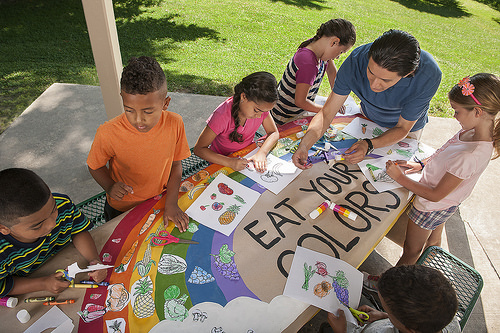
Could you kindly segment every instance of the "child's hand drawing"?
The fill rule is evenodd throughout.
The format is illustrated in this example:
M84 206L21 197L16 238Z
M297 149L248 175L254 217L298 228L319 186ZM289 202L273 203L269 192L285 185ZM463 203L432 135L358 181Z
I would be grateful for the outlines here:
M422 170L422 168L420 164L415 162L402 160L397 160L396 163L398 163L399 167L404 170L405 175L406 174L409 174L416 173Z
M231 158L229 165L229 167L236 171L240 171L246 168L248 164L248 160L244 158L240 157L235 157L237 158Z
M189 223L189 219L188 215L181 210L176 204L175 207L168 207L168 209L166 205L165 210L163 216L164 224L166 228L168 225L168 221L173 221L181 233L185 232L187 229Z
M259 150L259 151L248 159L248 161L253 163L255 170L261 173L265 172L267 169L267 160L266 155Z
M386 173L393 179L397 182L398 182L398 178L399 179L405 175L399 166L398 163L394 161L388 160L386 163Z
M116 200L121 201L123 197L129 193L134 193L132 187L123 183L124 182L115 182L111 187L109 190L108 195L109 193L110 197Z

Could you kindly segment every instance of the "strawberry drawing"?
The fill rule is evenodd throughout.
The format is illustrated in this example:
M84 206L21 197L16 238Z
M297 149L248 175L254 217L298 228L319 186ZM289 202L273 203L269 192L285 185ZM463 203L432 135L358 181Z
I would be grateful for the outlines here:
M210 197L212 200L216 199L216 193L212 193Z

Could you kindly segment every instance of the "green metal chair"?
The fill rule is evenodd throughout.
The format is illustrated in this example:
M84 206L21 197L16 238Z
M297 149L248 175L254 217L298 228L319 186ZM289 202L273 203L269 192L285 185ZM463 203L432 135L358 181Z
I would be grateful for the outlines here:
M87 217L90 220L95 224L94 228L99 226L105 223L104 214L104 207L106 200L106 194L104 191L76 205ZM193 154L193 150L191 147L191 156L186 159L181 161L182 165L182 178L183 180L193 175L208 166L209 162L206 161Z
M481 292L483 285L483 280L480 274L473 268L468 265L458 258L437 246L431 246L424 251L416 263L418 264L437 269L445 275L452 284L457 294L459 306L456 315L460 323L461 329L463 330Z

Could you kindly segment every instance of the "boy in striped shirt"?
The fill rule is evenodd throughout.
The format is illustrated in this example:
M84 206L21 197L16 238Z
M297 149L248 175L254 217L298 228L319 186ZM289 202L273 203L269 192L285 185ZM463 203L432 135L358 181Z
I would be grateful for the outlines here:
M51 193L49 188L43 180L30 170L18 168L13 168L0 171L0 296L22 294L37 291L46 291L59 294L69 286L69 282L63 279L63 273L55 273L51 275L34 278L25 277L30 273L38 268L46 261L72 241L76 248L90 264L95 264L100 262L95 244L88 230L92 227L92 223L86 218L66 195ZM97 282L104 280L107 274L106 270L99 270L88 273Z

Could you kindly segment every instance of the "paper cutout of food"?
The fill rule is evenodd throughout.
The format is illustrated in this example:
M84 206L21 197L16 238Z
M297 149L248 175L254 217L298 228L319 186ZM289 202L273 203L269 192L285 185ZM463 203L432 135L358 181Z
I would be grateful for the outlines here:
M219 183L218 186L219 191L223 194L232 195L234 191L230 188L229 187L227 184L223 183Z
M129 300L129 293L126 289L123 283L113 284L108 287L108 297L106 301L106 305L108 310L118 312L122 310L127 304Z

